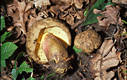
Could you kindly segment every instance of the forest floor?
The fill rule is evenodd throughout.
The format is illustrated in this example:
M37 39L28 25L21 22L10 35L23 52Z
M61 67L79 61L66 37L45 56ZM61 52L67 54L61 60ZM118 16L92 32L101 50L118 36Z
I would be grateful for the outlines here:
M127 80L127 24L127 0L4 0L0 2L1 20L1 24L0 35L1 41L0 45L1 57L1 74L0 79L3 80L59 80ZM27 53L26 42L27 32L29 31L29 27L34 23L39 20L48 18L52 18L56 19L67 25L70 31L72 39L71 41L72 43L67 52L74 56L73 57L71 61L70 59L70 63L72 67L72 69L67 72L68 73L62 74L58 74L53 71L50 67L46 67L42 64L39 64L32 60ZM90 53L83 52L82 50L75 48L74 40L75 40L76 35L84 31L89 30L87 29L91 29L97 32L101 37L101 43L99 47ZM92 42L91 47L96 44L97 43L93 43Z

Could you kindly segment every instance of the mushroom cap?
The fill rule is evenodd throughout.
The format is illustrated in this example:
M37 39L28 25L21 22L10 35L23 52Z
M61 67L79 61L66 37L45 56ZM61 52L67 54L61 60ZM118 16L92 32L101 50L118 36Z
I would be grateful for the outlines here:
M38 40L38 39L40 35L43 36L44 36L45 33L50 33L55 36L55 37L60 39L62 42L63 43L67 46L66 47L69 45L71 45L71 35L68 28L67 28L65 24L64 24L58 20L51 18L46 18L48 19L44 19L34 22L36 23L33 23L31 27L30 26L27 33L26 44L27 52L30 57L36 62L40 64L44 64L48 62L47 56L46 56L44 52L43 54L43 49L39 48L38 50L42 52L42 54L39 53L40 56L41 54L41 60L39 56L38 58L38 53L34 52L36 51L35 48L36 50L37 41L39 41L41 42L42 38L43 38L45 37L41 37L40 40ZM42 45L43 43L39 43L39 45Z
M83 50L83 52L90 53L92 52L100 46L101 42L101 38L97 32L91 29L89 29L76 35L74 42L75 47Z

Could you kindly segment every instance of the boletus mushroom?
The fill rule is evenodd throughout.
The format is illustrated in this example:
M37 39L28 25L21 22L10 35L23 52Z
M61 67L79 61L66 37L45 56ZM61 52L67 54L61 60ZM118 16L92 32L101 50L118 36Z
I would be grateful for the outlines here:
M68 28L67 27L67 26L58 20L51 18L46 18L48 19L43 19L35 22L28 30L26 41L26 46L28 55L36 62L39 64L48 65L52 68L54 72L59 73L65 73L68 69L70 65L69 64L67 61L68 57L67 47L71 45L71 35Z
M83 52L88 53L88 54L92 52L96 49L101 45L101 36L95 31L91 29L89 29L87 30L82 32L76 35L74 42L75 47L79 49L82 49Z

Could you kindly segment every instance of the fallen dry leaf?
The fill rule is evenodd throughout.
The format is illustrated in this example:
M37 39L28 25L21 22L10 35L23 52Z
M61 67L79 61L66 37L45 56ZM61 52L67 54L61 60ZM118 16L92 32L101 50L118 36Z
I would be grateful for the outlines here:
M0 78L0 80L11 80L13 79L9 76L5 74L6 75L2 75Z
M80 9L84 6L83 5L84 0L74 0L74 4L76 8Z
M9 16L12 16L13 17L14 25L15 26L21 27L23 30L24 35L26 32L24 21L23 16L24 18L24 13L26 5L25 1L19 2L18 0L14 0L12 4L8 5L7 6L8 11L7 9L7 11Z
M126 65L127 64L120 66L118 69L118 75L120 79L121 80L126 80L127 75L126 70L127 72Z
M113 77L115 73L112 71L108 72L107 74L107 72L103 72L104 78L102 79L99 78L101 77L97 77L93 80L111 80ZM100 76L99 73L98 75Z
M41 9L42 6L46 6L51 4L49 0L34 0L34 4L36 8L40 7Z
M107 5L106 8L106 10L105 11L101 11L96 9L94 11L95 14L99 13L103 15L101 16L99 16L97 17L99 25L102 26L107 29L108 28L110 24L117 24L122 25L122 22L120 17L119 16L119 10L120 10L118 6L116 6L116 7L111 5Z
M33 7L33 2L31 1L27 2L26 1L26 5L25 12L29 10Z
M73 0L51 0L51 3L59 5L63 4L66 5L72 5L73 4Z
M112 0L112 2L119 4L127 4L127 0Z
M27 1L23 0L19 2L18 0L14 0L12 4L8 5L7 4L8 9L7 12L8 10L8 15L12 17L14 22L14 27L16 27L16 26L21 28L21 30L25 35L26 33L26 28L28 28L28 26L33 25L31 24L37 20L42 19L42 16L46 16L45 15L44 11L42 11L37 14L36 13L36 8L33 8L33 4L34 5L32 1L25 2ZM43 5L49 2L46 2L49 0L42 0L42 3L45 3ZM27 26L26 24L27 22Z
M11 75L8 73L8 69L7 68L5 69L1 67L1 71L3 71L1 73L0 80L12 80Z
M114 44L112 40L105 40L102 45L98 52L100 53L96 53L97 55L92 59L91 60L91 65L90 63L91 69L96 77L95 76L95 80L112 80L110 79L114 76L114 72L110 71L107 72L108 69L112 67L117 66L119 62L119 60L116 53L116 48L115 50Z
M90 3L90 0L85 0L86 4Z
M77 11L75 15L76 18L79 19L79 20L84 18L84 15L82 11Z
M56 6L52 6L49 10L51 12L55 14L56 15L58 15L60 13L60 9L57 7L61 7L58 5L54 5Z
M74 23L74 17L71 15L67 15L66 20L68 24L73 25Z
M14 28L15 27L20 27L20 28L24 35L25 33L26 35L26 32L29 26L31 26L36 20L40 20L40 19L49 17L54 16L52 17L58 18L65 21L71 26L73 27L75 24L77 22L83 19L84 18L83 11L84 10L77 10L76 7L72 6L73 0L65 0L67 1L62 0L58 1L61 2L62 4L52 5L49 9L47 8L44 9L44 7L39 9L38 8L34 8L34 5L39 7L40 6L45 6L50 5L50 1L48 0L41 0L40 3L41 3L43 4L38 4L39 2L38 0L31 1L27 1L23 0L22 1L14 0L12 4L7 5L7 9L8 15L12 17L13 19ZM78 1L74 0L76 1L75 4L78 4L83 2L85 0ZM58 0L51 0L52 4L53 2L53 1L57 1ZM64 3L62 2L66 3L67 4L63 4ZM54 2L54 3L58 3L56 2ZM50 12L50 16L49 14Z

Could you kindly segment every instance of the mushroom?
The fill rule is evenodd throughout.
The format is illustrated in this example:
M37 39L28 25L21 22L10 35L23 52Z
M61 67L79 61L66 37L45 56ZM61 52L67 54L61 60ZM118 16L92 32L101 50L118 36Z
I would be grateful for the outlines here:
M27 52L30 57L36 62L39 64L42 64L46 66L48 65L51 66L52 69L57 73L65 73L68 69L70 65L69 64L67 61L68 57L67 47L71 45L71 35L68 28L67 27L67 26L58 20L51 18L46 18L48 19L43 19L35 22L28 30L29 30L27 34L26 43Z
M101 45L101 38L99 34L95 31L91 29L89 29L76 35L74 42L75 47L79 49L82 49L83 52L88 53L88 54L92 52L96 49Z

